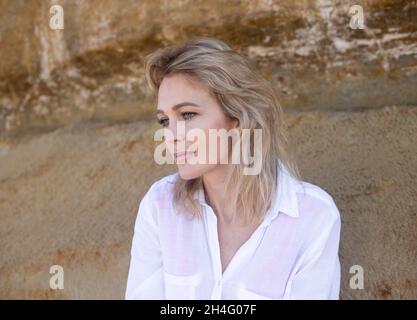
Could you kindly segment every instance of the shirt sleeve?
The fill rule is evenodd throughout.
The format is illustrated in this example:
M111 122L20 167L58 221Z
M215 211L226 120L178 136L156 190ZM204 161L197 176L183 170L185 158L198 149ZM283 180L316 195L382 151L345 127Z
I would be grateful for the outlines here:
M303 300L308 299L335 300L339 300L340 282L340 262L338 254L341 224L339 211L333 201L332 205L325 208L327 220L325 223L320 222L320 228L316 229L315 239L311 243L304 254L302 262L300 267L293 277L290 290L289 299Z
M134 232L131 249L131 258L125 296L125 300L142 299L164 299L164 293L163 270L162 257L159 239L157 219L156 217L157 209L151 198L149 190L145 195L140 203L135 223Z

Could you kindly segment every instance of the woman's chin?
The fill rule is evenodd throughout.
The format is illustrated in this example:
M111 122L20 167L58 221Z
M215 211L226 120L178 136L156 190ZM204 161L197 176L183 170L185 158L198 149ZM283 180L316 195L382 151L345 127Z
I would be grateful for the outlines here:
M180 175L182 179L187 180L193 179L199 177L198 171L197 173L194 167L193 169L192 166L188 164L177 164L179 175Z
M188 180L197 178L201 176L206 172L208 168L207 167L203 165L194 164L190 164L184 163L186 164L177 164L179 174L183 180Z

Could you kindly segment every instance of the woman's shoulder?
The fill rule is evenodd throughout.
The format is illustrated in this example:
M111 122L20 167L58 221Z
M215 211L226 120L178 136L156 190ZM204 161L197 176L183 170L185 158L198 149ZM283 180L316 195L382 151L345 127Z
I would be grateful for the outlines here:
M153 199L154 200L162 200L161 197L166 197L170 195L175 182L179 175L178 171L174 173L170 174L158 179L152 183L147 192L146 191L146 196Z
M166 209L171 207L172 201L172 194L173 196L172 188L177 177L179 173L174 173L158 179L152 183L148 189L145 193L139 200L139 212L143 212L143 216L154 221L159 221L159 212L166 212L165 208Z
M321 217L319 220L326 221L332 223L340 220L340 214L336 203L332 195L323 187L313 183L306 181L300 180L298 181L297 192L300 215L303 216L311 216L316 220Z

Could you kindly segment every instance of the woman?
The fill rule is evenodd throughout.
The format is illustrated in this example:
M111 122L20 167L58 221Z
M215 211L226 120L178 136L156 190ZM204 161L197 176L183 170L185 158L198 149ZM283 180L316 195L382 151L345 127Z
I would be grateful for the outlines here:
M179 46L160 49L147 56L145 68L147 80L157 96L157 117L164 130L167 149L177 163L178 171L155 182L141 200L135 225L125 299L339 299L340 265L338 255L340 228L339 212L331 196L321 188L300 179L295 165L289 156L282 110L269 83L257 74L250 62L220 40L199 36ZM230 144L231 136L227 138L227 152L217 152L219 147L211 141L207 145L189 138L190 130L197 130L208 137L211 131L235 131L241 139ZM249 163L243 160L239 162L226 161L236 148L246 146L245 159L257 150L261 156ZM217 154L212 161L191 162L186 160L206 154L205 160L216 150ZM261 141L254 142L254 130L262 130ZM260 165L259 172L245 173L246 169ZM242 140L243 130L249 130L251 139ZM178 132L181 123L183 132Z

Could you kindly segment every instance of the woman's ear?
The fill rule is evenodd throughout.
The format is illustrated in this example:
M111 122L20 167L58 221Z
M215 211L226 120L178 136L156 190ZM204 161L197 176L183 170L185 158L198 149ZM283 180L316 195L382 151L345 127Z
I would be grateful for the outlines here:
M233 120L233 128L239 128L240 124L240 123L239 119L235 118Z

